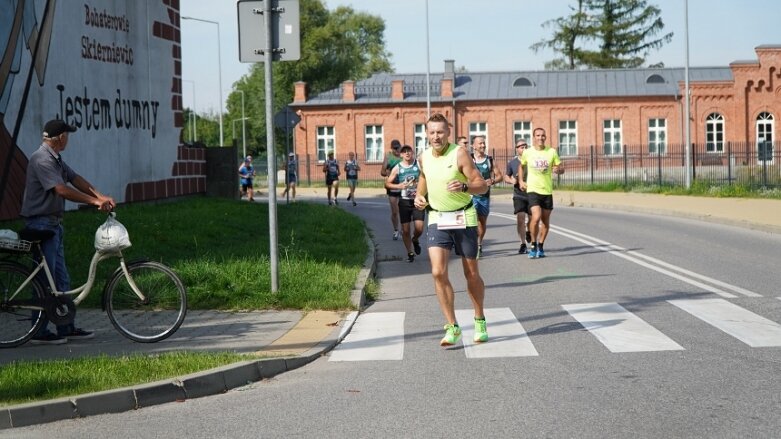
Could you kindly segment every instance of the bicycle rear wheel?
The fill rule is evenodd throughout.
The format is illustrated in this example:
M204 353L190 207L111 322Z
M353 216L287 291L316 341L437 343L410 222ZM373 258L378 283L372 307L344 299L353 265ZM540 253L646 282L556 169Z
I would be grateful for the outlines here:
M137 342L146 343L156 342L165 339L175 332L184 321L187 309L186 292L184 285L178 277L169 267L155 261L144 261L129 264L127 268L130 276L144 297L140 298L132 288L122 269L117 270L107 285L104 299L108 316L114 327L124 336Z
M45 293L43 288L37 279L33 279L10 301L10 297L21 286L30 273L28 268L20 264L6 261L0 263L0 348L6 348L18 346L26 342L34 336L44 323L44 312L33 310L34 306L40 308Z

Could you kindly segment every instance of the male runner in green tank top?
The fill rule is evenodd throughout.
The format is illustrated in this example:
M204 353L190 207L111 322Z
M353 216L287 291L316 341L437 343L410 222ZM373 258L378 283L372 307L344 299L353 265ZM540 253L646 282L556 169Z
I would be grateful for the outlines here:
M439 345L446 346L457 344L461 336L461 329L456 321L454 305L454 290L449 280L447 267L450 250L455 246L456 254L461 256L463 269L467 284L467 291L473 303L475 323L474 342L485 342L488 338L483 307L485 288L478 269L477 250L477 213L471 199L471 194L484 194L488 188L486 182L477 170L467 150L449 142L450 131L447 119L441 114L432 114L426 124L426 132L430 146L418 160L421 170L415 206L420 209L430 206L428 233L428 250L437 297L446 321L445 334Z

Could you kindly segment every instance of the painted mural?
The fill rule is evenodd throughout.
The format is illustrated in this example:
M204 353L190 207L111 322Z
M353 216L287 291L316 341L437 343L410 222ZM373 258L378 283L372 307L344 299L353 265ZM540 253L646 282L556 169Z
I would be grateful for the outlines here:
M89 0L80 2L59 0L0 0L0 213L0 219L17 218L21 202L27 158L41 144L42 126L49 119L60 118L79 129L72 136L64 157L71 167L120 203L183 195L204 191L203 151L185 148L179 143L182 124L179 0Z

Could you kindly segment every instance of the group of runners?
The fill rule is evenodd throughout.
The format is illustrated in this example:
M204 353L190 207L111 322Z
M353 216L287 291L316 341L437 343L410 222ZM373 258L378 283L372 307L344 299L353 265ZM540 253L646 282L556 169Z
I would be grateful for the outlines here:
M533 146L529 146L525 139L518 139L515 144L515 155L506 165L504 174L487 151L486 138L480 135L472 138L470 153L468 138L460 137L451 144L449 123L442 114L434 114L426 122L426 134L429 147L416 158L414 147L392 140L390 151L385 155L381 170L390 208L390 218L393 229L392 240L402 240L409 263L423 251L420 240L425 228L425 219L428 214L427 247L436 293L442 313L447 321L440 345L449 347L460 340L462 332L455 316L454 293L447 269L450 251L454 249L461 258L468 293L474 308L474 342L488 341L487 325L483 309L485 287L479 272L478 259L483 255L483 245L490 208L491 187L503 181L513 186L513 209L516 216L518 237L520 241L519 254L527 254L529 259L545 258L544 242L548 234L553 203L553 174L564 174L564 168L556 150L545 144L547 137L543 128L533 130ZM342 168L330 151L323 165L329 205L338 205L339 179L344 171L350 190L347 200L356 205L355 190L360 168L353 151ZM295 157L291 154L288 162L285 193L291 191L295 199Z
M483 245L490 208L491 187L501 182L509 183L513 188L513 209L516 216L517 232L520 243L518 254L527 254L530 259L545 258L544 242L548 234L553 203L552 190L552 175L564 173L564 169L556 150L545 144L547 137L544 129L540 128L533 131L534 143L532 147L522 137L515 143L516 155L507 163L504 174L493 157L488 155L485 136L479 135L472 138L471 149L467 137L457 137L456 145L468 151L472 162L487 186L487 192L471 195L471 202L477 213L477 259L483 255ZM425 211L415 208L414 203L421 170L412 147L393 140L383 163L381 174L385 179L385 185L390 207L390 219L393 229L393 239L397 241L401 237L407 253L407 261L412 263L421 250L418 240L424 231Z

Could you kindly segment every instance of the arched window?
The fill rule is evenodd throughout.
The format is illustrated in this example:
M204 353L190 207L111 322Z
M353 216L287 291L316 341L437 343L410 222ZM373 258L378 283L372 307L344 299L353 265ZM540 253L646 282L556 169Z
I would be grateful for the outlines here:
M724 117L718 113L712 113L707 116L705 125L706 147L706 152L711 153L720 153L724 151Z
M665 84L668 82L661 75L657 74L650 74L646 79L646 83L649 84Z
M758 159L761 163L765 161L770 162L773 160L773 148L774 118L772 114L768 112L762 112L757 116L756 123L756 140Z
M529 78L525 77L518 77L513 83L513 87L532 87L535 85L534 84Z

